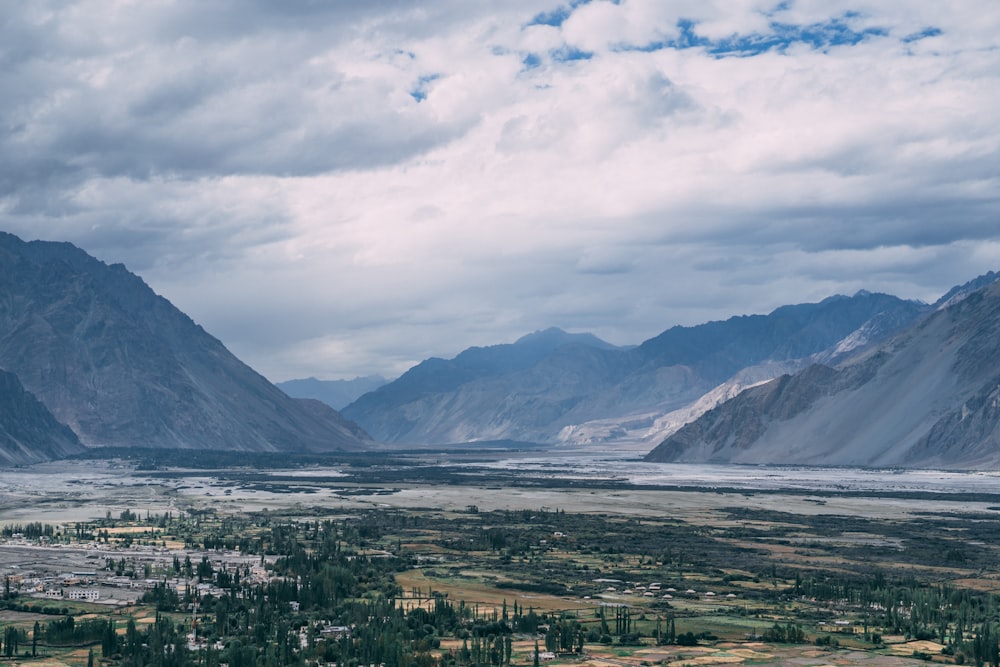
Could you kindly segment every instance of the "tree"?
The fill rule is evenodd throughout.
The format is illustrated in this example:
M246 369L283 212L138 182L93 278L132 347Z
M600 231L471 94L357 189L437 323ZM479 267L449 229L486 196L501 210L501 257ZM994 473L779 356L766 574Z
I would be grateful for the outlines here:
M113 620L109 620L106 625L102 640L102 657L109 658L117 652L117 636L115 630L115 623ZM134 625L134 624L130 619L130 623Z
M20 633L16 627L8 626L5 631L4 638L4 654L7 658L16 655L19 643L21 638Z
M677 645L684 646L696 646L698 643L697 637L695 636L693 632L689 631L676 636L676 641Z

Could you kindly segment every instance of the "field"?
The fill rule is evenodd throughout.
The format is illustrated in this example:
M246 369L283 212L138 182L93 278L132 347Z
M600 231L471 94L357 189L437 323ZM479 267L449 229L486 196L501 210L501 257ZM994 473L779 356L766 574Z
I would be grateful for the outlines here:
M427 455L370 460L302 461L288 468L267 470L214 465L180 469L161 461L65 462L0 476L0 516L11 533L30 521L51 526L53 537L39 542L19 538L0 545L3 575L57 576L59 570L96 569L95 588L117 577L175 586L182 593L142 592L101 604L5 595L0 627L22 632L19 664L86 664L91 650L101 657L101 641L33 641L51 619L111 619L122 644L106 648L111 665L126 643L127 620L147 634L168 618L174 635L189 635L191 663L232 662L254 633L247 621L227 620L250 589L250 568L260 560L265 571L253 585L269 591L297 571L296 613L281 607L277 641L294 646L272 660L262 645L253 664L300 664L308 660L350 663L363 640L363 624L347 622L360 605L391 604L400 649L379 659L387 664L523 664L543 663L608 665L705 664L890 665L923 662L991 662L996 650L1000 579L1000 494L988 476L938 476L929 482L887 471L882 488L867 471L718 470L726 486L710 487L711 471L701 470L682 481L637 483L621 461L607 466L493 456ZM301 582L332 575L317 562L321 553L350 579L341 597L309 599ZM353 628L337 646L319 635L321 622ZM212 633L193 634L193 618Z

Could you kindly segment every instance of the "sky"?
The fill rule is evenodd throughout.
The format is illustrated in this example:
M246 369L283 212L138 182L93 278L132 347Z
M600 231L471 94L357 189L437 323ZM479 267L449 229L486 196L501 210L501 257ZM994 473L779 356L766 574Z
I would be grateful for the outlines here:
M595 334L615 344L636 344L676 324L690 325L868 289L926 301L1000 264L1000 9L996 0L717 0L429 0L422 2L391 0L34 0L0 3L0 228L28 239L71 241L106 263L123 263L270 380L396 375L428 356L451 357L469 346L502 343L550 326Z

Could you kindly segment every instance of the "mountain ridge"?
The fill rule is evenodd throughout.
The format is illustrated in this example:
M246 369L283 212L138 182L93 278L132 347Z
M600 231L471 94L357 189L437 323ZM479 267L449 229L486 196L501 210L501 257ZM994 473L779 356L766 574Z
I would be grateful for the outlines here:
M0 465L21 465L59 458L82 452L84 447L71 429L58 421L36 397L26 390L14 374L0 370Z
M887 342L836 367L817 365L747 390L678 430L646 455L650 461L801 464L962 468L997 464L1000 451L1000 285L994 278L956 301L954 290L941 300L942 306Z
M363 448L371 441L366 433L334 412L324 414L289 397L231 354L224 345L120 264L105 264L69 243L26 242L11 234L1 234L0 249L0 366L11 372L61 422L70 427L85 445L205 448L257 451L320 451Z
M750 367L759 366L758 376L768 371L802 367L813 354L832 353L834 346L867 325L865 340L856 341L860 350L926 313L930 306L887 295L861 292L853 296L834 296L817 303L784 306L766 315L744 315L691 327L673 327L635 347L589 346L580 338L511 359L506 356L516 345L470 348L450 360L431 358L420 363L395 381L365 395L344 409L344 413L379 439L400 444L419 445L509 439L575 447L598 431L607 434L606 444L621 440L669 413L685 408ZM602 423L602 427L588 430L584 425ZM627 426L615 427L616 419Z

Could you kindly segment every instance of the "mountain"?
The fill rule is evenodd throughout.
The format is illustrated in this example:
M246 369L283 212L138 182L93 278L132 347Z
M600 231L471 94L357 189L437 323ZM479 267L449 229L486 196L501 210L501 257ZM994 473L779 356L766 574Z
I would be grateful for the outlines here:
M297 379L276 383L279 388L291 397L303 399L316 399L335 409L340 410L363 395L390 382L380 375L372 375L348 380L320 380L312 377L304 379Z
M10 372L86 445L136 446L170 448L202 448L247 451L320 451L360 449L371 440L364 431L331 409L290 398L235 357L220 343L119 263L108 266L68 243L25 242L12 235L0 233L0 367Z
M528 440L522 437L523 429L509 427L520 405L511 405L509 410L504 406L503 386L511 376L535 372L548 359L565 353L572 356L613 355L618 348L590 334L570 334L555 327L524 336L511 344L469 348L450 360L431 358L412 368L395 381L363 396L343 410L343 414L359 423L366 422L376 430L370 432L379 440L412 444L446 444L476 440ZM532 394L540 403L559 402L565 393L555 383L531 379Z
M646 456L649 461L764 463L957 468L995 468L1000 461L1000 284L992 274L944 296L938 309L892 339L836 366L815 364L794 375L786 375L743 392L675 432Z
M939 309L956 303L970 294L978 290L995 282L1000 276L997 272L991 271L978 277L964 284L953 287L933 304L934 309Z
M432 358L420 363L395 381L365 395L344 409L344 413L382 441L412 444L438 444L503 439L575 446L590 445L603 447L646 437L667 414L687 408L713 389L723 396L725 382L752 384L807 365L814 355L836 356L886 338L928 311L929 306L881 294L860 292L852 297L835 296L818 303L782 307L767 315L742 316L692 327L674 327L632 349L615 347L587 334L569 334L557 329L534 333L511 344L466 350L451 360Z
M84 449L76 435L66 426L58 422L52 414L31 394L25 390L15 375L0 370L0 465L23 465L67 456L78 453Z

